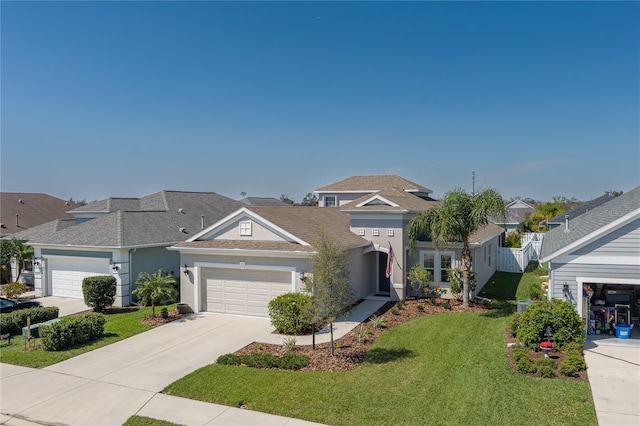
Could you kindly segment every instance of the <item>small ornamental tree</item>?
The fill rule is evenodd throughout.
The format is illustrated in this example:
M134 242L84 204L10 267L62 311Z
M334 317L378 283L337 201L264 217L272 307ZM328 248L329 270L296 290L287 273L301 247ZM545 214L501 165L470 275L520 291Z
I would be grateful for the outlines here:
M86 305L93 308L97 312L102 312L114 303L116 294L116 278L109 275L103 276L85 277L82 282L82 288L84 297L84 301Z
M349 261L346 251L329 239L325 232L320 232L319 239L313 244L317 252L311 257L312 269L312 278L307 279L307 290L312 293L312 311L315 324L328 323L330 327L331 355L334 356L333 322L341 315L349 313L354 296L349 277Z
M155 308L159 301L166 300L174 300L178 295L178 291L176 288L177 280L171 275L167 275L162 269L158 269L153 275L146 272L141 272L136 281L137 287L131 292L139 301L144 306L152 305L152 317L156 317Z

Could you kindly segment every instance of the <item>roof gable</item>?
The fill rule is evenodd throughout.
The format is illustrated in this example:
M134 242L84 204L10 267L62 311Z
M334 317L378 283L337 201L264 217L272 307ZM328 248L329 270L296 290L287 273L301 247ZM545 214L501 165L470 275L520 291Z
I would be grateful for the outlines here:
M519 199L517 199L507 204L506 208L509 209L523 209L534 210L534 207L527 203Z
M541 260L546 262L565 254L569 253L631 222L640 218L640 186L628 192L617 197L606 203L599 206L588 212L578 216L568 222L568 233L565 226L557 227L546 233L543 242Z

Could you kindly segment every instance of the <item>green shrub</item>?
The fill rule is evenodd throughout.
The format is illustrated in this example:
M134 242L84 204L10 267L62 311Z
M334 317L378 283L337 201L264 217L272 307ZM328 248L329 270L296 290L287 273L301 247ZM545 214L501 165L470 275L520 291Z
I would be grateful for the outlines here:
M103 276L85 277L82 282L82 288L84 297L84 301L86 305L93 308L97 312L102 312L114 303L116 294L116 278L109 275Z
M288 353L280 357L269 353L261 353L255 352L248 355L225 354L219 357L216 362L222 365L226 365L245 366L255 368L266 369L277 368L289 370L299 370L307 366L309 362L309 357L305 355L292 353Z
M524 356L526 357L521 357L516 363L516 365L518 373L527 374L532 374L536 372L536 367L528 356Z
M520 315L516 337L518 341L526 346L533 348L538 347L540 343L545 337L545 332L547 327L551 327L553 335L551 339L556 349L561 349L567 344L571 342L575 342L579 343L583 341L583 337L582 322L576 310L569 302L556 299L549 301L537 301L533 303Z
M512 347L511 352L512 358L513 356L514 361L518 362L520 359L524 358L528 358L528 356L527 349L523 346L520 345Z
M564 350L568 355L575 354L582 356L584 348L582 343L574 342L569 342L564 346Z
M311 296L301 293L287 293L277 297L269 302L269 313L272 324L280 334L303 334L309 331L313 321Z
M557 368L557 362L555 359L548 357L544 357L536 360L536 367L540 367L542 366L549 367L553 369Z
M367 339L367 335L366 331L367 331L363 324L358 325L353 331L353 335L356 340L360 343L364 343Z
M283 353L287 353L291 352L295 349L296 343L296 338L292 336L290 337L285 337L281 340L283 340L282 351Z
M559 368L559 372L564 376L571 377L576 377L577 373L586 369L586 364L582 356L575 354L571 354L566 357L561 364Z
M27 324L27 317L31 316L31 324L36 324L58 318L59 312L59 307L37 307L33 308L23 309L8 313L0 314L0 333L4 334L8 333L12 335L21 334L22 330Z
M462 299L463 285L463 272L462 268L458 267L458 268L447 268L447 274L450 285L450 289L451 293L457 297L458 299ZM469 271L469 279L470 281L469 286L469 290L472 294L476 287L476 279L477 279L475 271Z
M420 304L419 303L416 307L416 308L419 312L423 312L424 310L424 305Z
M555 377L555 373L554 368L551 367L546 365L541 365L543 366L536 366L536 372L540 377L545 378L551 378Z
M104 329L104 325L106 321L104 316L100 314L91 314L83 317L76 316L60 318L60 321L48 326L42 327L39 329L42 340L43 349L47 351L60 351L87 342L94 340L102 336Z
M385 327L387 321L385 317L376 315L374 313L374 315L370 317L369 321L374 329Z
M29 291L29 287L26 284L17 282L7 283L4 289L6 297L10 299L14 299L26 292Z
M399 315L400 314L400 310L395 306L390 310L391 314L395 315Z
M509 322L509 327L512 337L516 337L516 334L519 327L520 319L521 314L517 313L515 313L510 317Z

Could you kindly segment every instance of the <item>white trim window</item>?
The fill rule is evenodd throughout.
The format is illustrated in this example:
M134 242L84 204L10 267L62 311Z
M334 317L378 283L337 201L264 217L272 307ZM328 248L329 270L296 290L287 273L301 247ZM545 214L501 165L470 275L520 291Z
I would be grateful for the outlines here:
M430 272L433 285L449 285L447 271L447 269L455 266L455 259L454 252L448 251L444 252L430 251L420 251L420 257L422 266L428 271Z
M324 207L336 207L337 205L337 196L335 195L325 195L324 198Z
M239 232L240 236L251 236L252 234L252 223L249 219L248 221L240 221L239 224Z

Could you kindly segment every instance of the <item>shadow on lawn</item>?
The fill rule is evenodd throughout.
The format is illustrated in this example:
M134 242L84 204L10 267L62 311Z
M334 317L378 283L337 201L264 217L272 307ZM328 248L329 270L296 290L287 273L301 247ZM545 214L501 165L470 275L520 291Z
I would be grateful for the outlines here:
M375 348L366 352L365 356L364 363L379 364L390 362L403 358L415 357L416 355L413 351L406 349L395 349Z
M516 305L514 301L504 300L494 300L490 302L490 311L480 315L491 318L495 318L508 317L512 315L516 312Z

